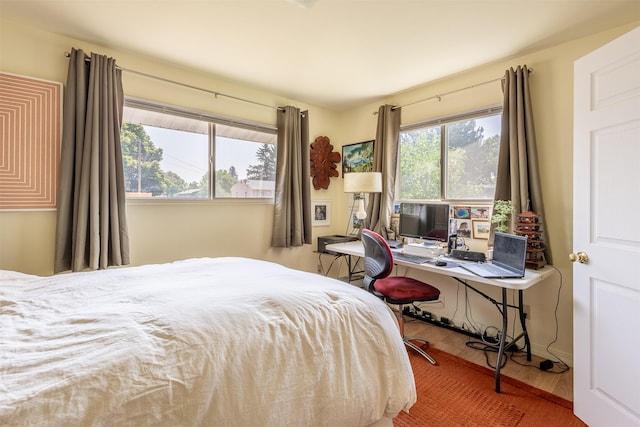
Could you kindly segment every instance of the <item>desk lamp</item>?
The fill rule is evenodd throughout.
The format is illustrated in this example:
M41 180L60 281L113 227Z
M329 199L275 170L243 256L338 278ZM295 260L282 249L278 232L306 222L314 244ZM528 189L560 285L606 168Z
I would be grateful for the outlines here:
M365 209L364 200L364 193L378 193L382 191L382 177L380 172L352 172L344 174L344 191L348 193L356 193L360 195L359 202L359 206L356 215L358 219L363 220L367 217L367 213Z

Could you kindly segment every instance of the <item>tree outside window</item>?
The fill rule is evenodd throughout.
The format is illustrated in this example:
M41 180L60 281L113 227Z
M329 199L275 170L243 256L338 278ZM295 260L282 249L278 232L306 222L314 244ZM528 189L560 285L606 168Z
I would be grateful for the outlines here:
M501 114L486 115L454 121L439 120L437 124L412 125L410 129L401 131L400 136L400 143L398 179L399 200L474 200L493 199L500 141L500 122Z
M220 198L270 198L274 197L276 161L275 132L263 132L252 126L248 129L244 127L235 127L231 124L222 125L201 120L203 114L199 113L190 118L182 109L172 116L170 107L163 107L161 112L156 111L152 106L150 110L140 109L125 105L125 116L121 130L121 142L126 190L128 197L145 198L201 199ZM215 187L211 189L211 175L215 176Z

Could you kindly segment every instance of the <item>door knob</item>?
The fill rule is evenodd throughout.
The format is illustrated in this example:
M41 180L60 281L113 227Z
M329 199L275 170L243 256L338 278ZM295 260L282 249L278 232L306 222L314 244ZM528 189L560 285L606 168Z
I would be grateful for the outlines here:
M580 263L584 264L588 263L589 259L587 254L584 252L576 252L578 253L573 253L569 254L569 258L571 262L573 262L577 261Z

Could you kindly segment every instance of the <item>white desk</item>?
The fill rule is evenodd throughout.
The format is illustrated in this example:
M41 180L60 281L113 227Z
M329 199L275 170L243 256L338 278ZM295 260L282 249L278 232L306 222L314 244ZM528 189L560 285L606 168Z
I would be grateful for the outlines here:
M418 264L398 259L394 259L395 264L424 271L435 274L451 277L468 288L478 293L498 307L502 315L502 331L507 331L508 313L507 311L509 307L517 309L522 329L522 333L511 341L510 345L524 338L527 355L527 360L531 361L531 346L525 322L523 298L523 290L528 289L553 274L554 269L548 266L538 270L526 270L525 277L518 279L489 279L480 277L460 267L440 267L430 263ZM348 256L349 280L351 279L352 269L351 257L364 257L364 248L361 241L354 241L350 242L326 245L326 250ZM500 333L499 348L495 371L495 382L496 392L500 392L500 373L502 356L505 350L506 333ZM468 281L499 287L502 292L502 301L498 301L470 285ZM518 291L518 305L507 304L507 289L512 289Z

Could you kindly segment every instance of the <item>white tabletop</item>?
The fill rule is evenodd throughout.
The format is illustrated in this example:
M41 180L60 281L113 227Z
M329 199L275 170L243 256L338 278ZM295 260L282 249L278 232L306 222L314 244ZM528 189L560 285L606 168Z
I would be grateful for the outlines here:
M431 263L425 263L419 264L401 260L395 259L395 264L417 269L433 273L457 278L504 288L509 289L522 290L527 289L554 273L553 267L547 266L538 270L533 270L527 269L523 278L511 279L493 279L480 277L460 267L437 266ZM342 243L336 243L327 245L326 250L342 254L360 257L364 257L364 249L361 240ZM441 257L439 259L459 264L466 261Z

